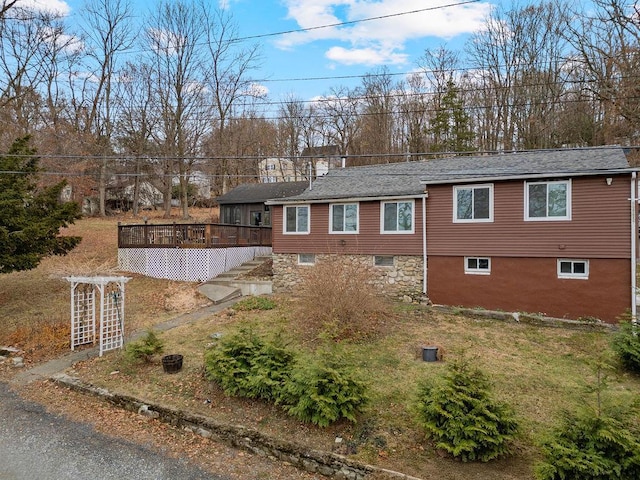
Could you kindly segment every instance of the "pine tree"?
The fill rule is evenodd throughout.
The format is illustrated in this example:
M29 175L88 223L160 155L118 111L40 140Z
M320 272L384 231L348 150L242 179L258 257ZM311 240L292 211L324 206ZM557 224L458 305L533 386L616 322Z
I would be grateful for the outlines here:
M473 143L474 135L471 125L471 119L464 109L464 103L458 87L452 79L449 79L439 103L436 107L429 131L432 134L434 143L430 146L430 150L434 152L466 152L475 150Z
M419 387L417 407L419 424L427 431L427 436L435 442L435 446L464 461L479 461L486 462L509 453L509 443L514 439L518 429L518 425L512 410L507 404L494 401L491 397L490 384L485 374L471 363L469 359L464 358L450 363L441 382L426 382Z
M38 188L36 181L38 172L38 158L34 156L35 150L29 147L29 136L15 140L6 155L0 156L0 274L36 268L42 259L51 255L65 255L81 241L80 237L63 236L59 234L60 228L66 227L80 217L80 209L77 203L62 203L58 200L66 182L63 181L46 188Z

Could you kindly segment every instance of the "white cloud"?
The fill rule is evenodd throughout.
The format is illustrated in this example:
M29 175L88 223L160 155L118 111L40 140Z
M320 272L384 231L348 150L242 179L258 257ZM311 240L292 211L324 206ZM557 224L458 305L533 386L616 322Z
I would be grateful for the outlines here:
M324 54L328 59L341 64L350 65L363 65L372 66L384 64L404 64L407 60L407 54L396 53L382 49L370 48L356 48L348 49L337 46L333 46Z
M427 37L444 40L448 40L456 36L477 31L483 27L485 19L492 7L488 1L452 7L438 8L455 2L448 0L405 0L401 2L394 0L284 0L288 10L288 17L296 21L301 29L311 29L303 32L297 32L283 36L277 43L278 48L291 49L307 43L323 41L328 44L325 55L334 61L349 64L377 65L390 63L396 64L405 62L408 58L403 52L406 42ZM314 29L314 27L337 24L345 22L358 22L350 24ZM369 21L362 20L376 17L388 17ZM397 15L398 13L418 11L404 15ZM419 11L427 8L433 10Z
M65 1L61 0L19 0L18 6L32 10L49 12L65 16L69 14L71 10L71 8Z
M236 0L218 0L218 5L221 10L226 10L231 8L231 4L235 1L238 1Z

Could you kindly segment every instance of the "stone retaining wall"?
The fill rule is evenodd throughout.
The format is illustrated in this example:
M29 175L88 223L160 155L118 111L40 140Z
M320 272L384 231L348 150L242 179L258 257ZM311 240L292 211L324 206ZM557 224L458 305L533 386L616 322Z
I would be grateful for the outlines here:
M421 480L404 474L353 461L341 455L315 450L305 450L301 446L288 442L267 437L254 429L243 426L223 424L210 418L158 405L144 403L135 398L110 392L105 389L86 384L78 378L63 374L59 374L52 377L54 381L71 389L101 397L116 406L169 424L192 432L203 437L224 443L231 446L249 451L255 454L287 462L303 470L342 480L361 480L374 475L376 479L403 480Z
M423 298L422 290L423 284L423 260L421 256L394 256L394 265L387 267L374 266L374 255L340 255L339 257L346 266L353 265L365 266L373 271L373 282L382 294L396 298L400 298L406 301L419 300ZM298 265L298 254L273 254L273 292L295 292L295 288L301 282L301 274L306 269L313 268L313 265ZM323 255L317 254L315 258L316 264L327 258L336 258L332 255Z

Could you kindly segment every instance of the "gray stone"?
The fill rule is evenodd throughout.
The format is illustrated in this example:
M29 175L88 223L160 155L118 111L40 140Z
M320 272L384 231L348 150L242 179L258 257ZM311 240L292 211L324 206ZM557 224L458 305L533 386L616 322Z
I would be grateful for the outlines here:
M152 410L148 405L142 405L138 410L138 414L151 418L159 418L160 414L156 411Z
M20 353L20 349L13 347L3 346L1 347L0 348L0 355L3 356L11 356L9 355Z
M11 360L13 360L13 366L17 368L20 368L25 366L23 357L15 357Z

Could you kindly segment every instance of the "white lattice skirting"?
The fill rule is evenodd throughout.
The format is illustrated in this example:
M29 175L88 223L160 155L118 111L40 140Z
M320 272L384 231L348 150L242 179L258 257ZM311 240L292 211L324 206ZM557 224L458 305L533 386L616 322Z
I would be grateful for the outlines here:
M154 278L161 278L180 281L206 281L257 257L271 255L272 247L256 246L254 247L236 247L213 249L129 248L118 250L118 266L120 270L137 273Z

